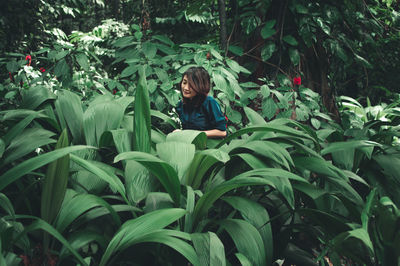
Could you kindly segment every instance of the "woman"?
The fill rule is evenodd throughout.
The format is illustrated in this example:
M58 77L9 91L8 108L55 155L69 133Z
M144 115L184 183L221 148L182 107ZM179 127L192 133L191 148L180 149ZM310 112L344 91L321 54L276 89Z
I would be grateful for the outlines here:
M207 71L202 67L190 67L183 75L180 85L182 100L178 103L177 110L180 119L182 123L183 130L188 129L204 131L209 138L224 138L227 134L226 130L227 126L226 118L222 112L220 107L214 98L208 95L210 88L210 77Z

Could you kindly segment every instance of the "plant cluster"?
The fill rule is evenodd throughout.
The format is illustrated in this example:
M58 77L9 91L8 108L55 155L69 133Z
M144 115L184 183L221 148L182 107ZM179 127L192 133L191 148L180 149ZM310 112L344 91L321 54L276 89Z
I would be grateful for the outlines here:
M351 97L342 97L340 107L343 123L338 124L331 120L322 106L319 94L302 85L301 77L280 77L279 83L263 77L258 83L239 81L251 72L231 58L225 57L215 45L190 43L176 44L166 36L144 34L138 26L113 28L118 22L106 21L89 33L75 32L67 36L58 28L48 33L55 41L50 45L28 55L9 53L1 62L10 74L0 85L0 94L3 99L0 106L0 265L35 264L125 265L132 262L136 265L225 265L229 264L268 265L283 260L287 263L317 265L363 264L394 265L399 261L400 230L399 189L400 158L399 139L400 99L390 104L364 107ZM210 72L214 85L212 92L224 107L229 120L229 136L222 140L208 140L204 133L195 131L169 132L179 127L173 110L180 96L177 86L184 71L193 64L203 66Z

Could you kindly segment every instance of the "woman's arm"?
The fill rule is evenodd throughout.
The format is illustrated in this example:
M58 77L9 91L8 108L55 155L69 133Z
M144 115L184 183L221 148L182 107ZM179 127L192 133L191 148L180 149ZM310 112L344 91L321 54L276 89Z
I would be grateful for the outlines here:
M205 132L208 138L223 138L227 136L227 132L226 131L222 131L218 129L214 129L210 130L202 131Z

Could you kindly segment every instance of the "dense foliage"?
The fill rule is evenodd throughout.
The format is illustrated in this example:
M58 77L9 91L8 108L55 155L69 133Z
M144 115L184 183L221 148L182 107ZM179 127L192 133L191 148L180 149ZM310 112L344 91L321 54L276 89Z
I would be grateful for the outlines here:
M400 153L399 140L400 102L397 73L400 63L396 55L399 42L398 1L340 1L330 5L324 1L226 1L228 36L226 48L219 43L217 1L132 1L54 1L20 1L2 4L1 30L0 141L0 265L272 265L397 265L400 261ZM212 92L229 118L228 137L224 139L207 139L205 133L189 130L171 133L179 124L174 108L180 97L178 84L184 71L192 65L200 65L208 69L214 85Z

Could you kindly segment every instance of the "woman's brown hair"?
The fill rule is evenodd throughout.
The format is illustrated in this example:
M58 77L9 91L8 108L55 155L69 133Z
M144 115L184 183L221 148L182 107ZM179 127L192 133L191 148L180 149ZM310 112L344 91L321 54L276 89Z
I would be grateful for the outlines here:
M184 104L190 104L195 106L199 106L203 103L207 96L210 90L210 77L207 71L202 67L191 67L183 73L181 82L179 83L181 94L183 97L181 87L183 79L186 75L188 81L189 87L195 91L198 94L190 100L182 97Z

